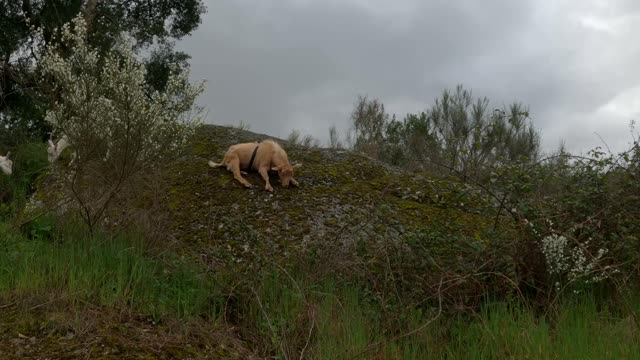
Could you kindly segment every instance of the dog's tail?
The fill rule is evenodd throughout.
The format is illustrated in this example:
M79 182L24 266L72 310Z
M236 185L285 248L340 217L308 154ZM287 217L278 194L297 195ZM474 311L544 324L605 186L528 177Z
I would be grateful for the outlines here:
M224 166L223 163L216 163L210 160L209 159L208 163L210 167L214 168L218 168Z

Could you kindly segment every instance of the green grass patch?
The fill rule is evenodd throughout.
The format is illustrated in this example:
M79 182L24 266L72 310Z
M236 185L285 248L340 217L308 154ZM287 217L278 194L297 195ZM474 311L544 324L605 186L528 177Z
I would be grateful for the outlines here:
M599 300L591 295L584 295L577 300L572 299L564 302L559 306L557 313L552 319L537 317L530 311L517 304L496 303L487 305L475 319L454 321L446 354L450 358L486 359L636 359L640 353L640 340L637 328L630 313L622 317L620 311L598 306ZM637 305L640 299L635 300Z
M16 232L9 230L7 226L0 224L0 293L24 297L35 296L57 297L71 302L78 301L87 302L95 305L119 308L128 307L138 312L156 317L168 315L183 317L203 316L215 319L220 313L224 299L219 296L219 285L195 267L172 256L151 256L145 252L142 238L134 235L109 236L101 234L89 239L80 229L68 228L64 231L42 236L43 226L32 226L30 233L37 234L29 239Z
M391 311L382 309L361 287L329 280L316 284L305 283L301 274L293 274L293 279L277 270L265 274L259 286L255 289L248 307L244 312L243 326L255 325L253 337L256 341L253 345L261 350L261 355L279 358L299 358L303 351L306 358L319 359L567 359L636 359L640 353L640 339L638 330L631 314L623 310L605 306L602 298L589 294L561 302L553 316L536 313L519 302L486 302L479 313L458 315L437 312L435 307L427 311L415 308ZM640 306L640 296L632 300L635 307Z
M215 321L225 319L239 329L242 337L259 356L278 358L352 359L527 359L634 359L640 352L639 332L632 315L625 307L592 294L585 294L560 302L553 313L543 316L516 302L485 302L479 313L459 315L443 312L434 307L385 308L366 290L366 286L337 280L332 277L311 281L313 277L301 270L288 272L279 267L263 270L252 275L227 273L207 274L197 266L171 255L152 255L147 252L141 237L134 235L109 236L102 234L89 238L81 227L67 226L60 227L44 218L29 226L25 236L0 223L0 295L17 299L60 299L72 305L83 306L88 303L104 308L120 310L127 309L159 319L166 317L185 319L203 318ZM640 310L640 296L628 298L632 309Z

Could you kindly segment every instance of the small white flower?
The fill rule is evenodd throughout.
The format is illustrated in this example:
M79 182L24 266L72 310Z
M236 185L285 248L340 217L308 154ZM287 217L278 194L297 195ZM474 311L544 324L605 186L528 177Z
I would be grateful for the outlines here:
M575 282L587 285L599 282L607 278L614 273L609 271L609 266L600 267L599 264L603 257L609 251L602 247L597 251L597 255L591 258L587 256L586 248L588 244L588 240L581 244L577 244L571 248L565 236L553 234L542 239L541 243L549 274L554 277L564 279L570 282ZM560 281L555 283L556 290L559 290Z

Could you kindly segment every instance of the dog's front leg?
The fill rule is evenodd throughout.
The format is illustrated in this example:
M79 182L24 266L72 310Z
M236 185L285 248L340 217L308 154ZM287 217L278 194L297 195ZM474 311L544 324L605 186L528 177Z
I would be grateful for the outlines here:
M273 192L273 189L271 185L270 186L268 171L269 169L266 167L261 167L259 170L260 175L261 175L265 182L265 190L271 192Z
M293 186L299 187L299 183L293 178L292 177L290 181Z

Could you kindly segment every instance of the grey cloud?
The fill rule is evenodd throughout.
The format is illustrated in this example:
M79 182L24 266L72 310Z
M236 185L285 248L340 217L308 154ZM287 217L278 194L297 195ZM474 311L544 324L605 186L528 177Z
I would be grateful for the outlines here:
M329 125L334 124L344 131L348 126L348 117L357 95L364 94L381 99L398 116L424 109L445 89L461 83L477 95L489 97L496 106L516 101L529 105L536 126L542 130L545 147L552 148L564 137L571 150L584 150L599 142L592 132L599 131L618 147L626 145L627 123L634 113L610 115L610 119L597 119L605 114L599 110L619 94L640 84L640 73L635 66L640 58L640 47L634 45L634 35L640 27L630 17L640 15L640 6L633 0L610 2L569 0L550 2L501 0L492 2L462 1L453 2L336 0L259 2L241 0L237 1L207 1L208 12L199 30L179 45L192 56L192 77L208 79L208 89L200 101L210 110L209 122L231 125L242 120L252 125L252 130L284 137L294 128L326 140ZM610 32L585 26L579 20L590 15L594 24L615 24Z

